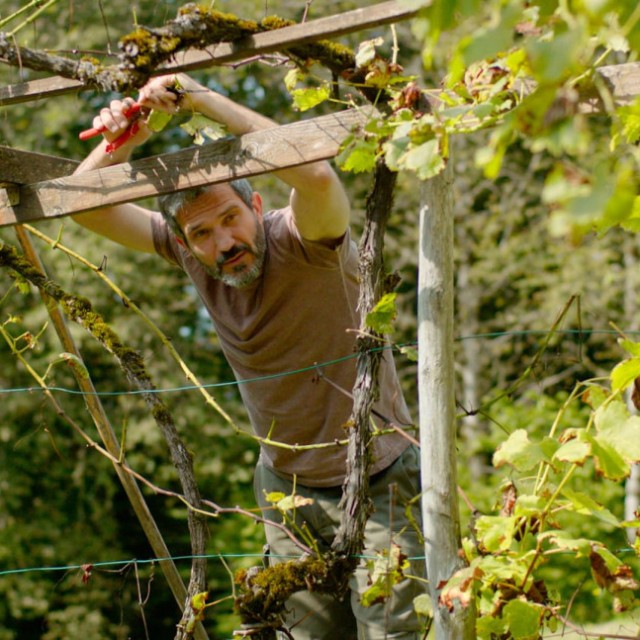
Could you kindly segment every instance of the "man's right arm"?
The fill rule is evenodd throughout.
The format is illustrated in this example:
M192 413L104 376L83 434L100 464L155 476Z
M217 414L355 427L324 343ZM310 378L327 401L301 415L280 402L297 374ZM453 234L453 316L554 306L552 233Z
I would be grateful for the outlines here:
M155 252L152 231L152 212L135 204L128 203L94 210L72 216L74 221L85 227L118 243L135 250L151 253ZM101 142L78 167L74 173L79 173L127 162L134 148L146 140L151 135L147 126L141 122L139 131L115 151L107 154L106 145L124 133L130 125L130 121L123 113L128 103L127 101L113 101L109 108L102 109L93 122L94 127L106 127Z

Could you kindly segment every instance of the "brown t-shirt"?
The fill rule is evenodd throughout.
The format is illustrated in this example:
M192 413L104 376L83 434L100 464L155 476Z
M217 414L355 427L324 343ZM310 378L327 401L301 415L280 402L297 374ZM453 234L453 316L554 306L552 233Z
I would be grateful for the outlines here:
M267 248L263 272L255 282L244 288L232 288L209 276L196 259L176 241L159 214L152 219L156 251L167 260L181 267L190 277L213 321L223 351L238 380L240 392L254 430L260 436L291 445L331 443L328 448L299 450L262 444L261 455L265 464L281 475L294 476L303 485L324 487L341 485L345 475L346 447L334 443L347 437L344 427L351 414L352 400L322 377L350 393L356 377L356 360L354 356L355 331L360 324L355 309L358 296L357 267L357 250L348 233L336 249L300 238L290 208L267 212L264 219ZM380 369L380 399L374 407L386 418L400 425L411 424L411 419L399 385L391 353L385 350ZM409 444L405 438L395 433L375 438L372 473L379 472L391 464ZM315 365L321 365L321 377Z

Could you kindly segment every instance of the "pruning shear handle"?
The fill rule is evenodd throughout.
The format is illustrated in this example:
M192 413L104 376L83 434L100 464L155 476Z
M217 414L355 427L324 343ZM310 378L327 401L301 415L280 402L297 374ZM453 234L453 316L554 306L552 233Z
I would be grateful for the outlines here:
M111 153L120 147L139 131L139 124L136 120L117 138L106 145L106 153ZM91 128L83 131L79 135L80 140L87 140L100 134L106 130L105 126ZM122 112L128 118L139 113L142 107L136 102Z

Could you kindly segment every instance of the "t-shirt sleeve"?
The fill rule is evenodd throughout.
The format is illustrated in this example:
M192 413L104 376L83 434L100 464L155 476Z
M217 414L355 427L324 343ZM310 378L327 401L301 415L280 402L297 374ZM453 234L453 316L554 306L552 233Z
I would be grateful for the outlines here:
M159 212L153 212L152 219L152 236L155 249L157 253L170 263L179 266L183 266L182 256L179 245L170 231L166 223Z
M349 230L347 230L342 238L336 241L335 246L328 246L325 242L307 240L301 236L296 226L291 207L286 208L270 212L270 215L274 216L274 222L286 228L286 233L281 232L277 234L280 241L284 245L280 247L296 258L317 266L331 267L335 266L336 256L340 256L341 261L346 260L354 249Z

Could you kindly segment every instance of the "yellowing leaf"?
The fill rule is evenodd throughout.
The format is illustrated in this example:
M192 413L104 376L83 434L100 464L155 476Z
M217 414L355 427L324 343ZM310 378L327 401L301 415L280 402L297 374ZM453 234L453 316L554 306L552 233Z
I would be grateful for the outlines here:
M291 91L294 107L300 111L305 111L314 107L328 99L331 94L331 89L329 83L325 83L318 87L295 89Z
M618 364L612 371L610 375L613 391L620 391L625 389L638 377L640 377L640 357L634 357Z
M368 562L370 573L370 577L371 587L364 592L361 598L361 602L363 606L368 607L384 601L391 596L392 588L401 581L405 579L404 571L409 568L409 563L407 557L403 554L399 545L392 543L389 549L376 554L375 560Z
M313 504L313 499L294 494L286 496L278 501L276 505L279 511L283 512L293 510L305 506Z
M505 551L509 549L513 541L513 536L514 528L519 519L514 516L510 517L494 516L481 516L476 521L475 526L477 538L481 546L481 548L489 552Z

